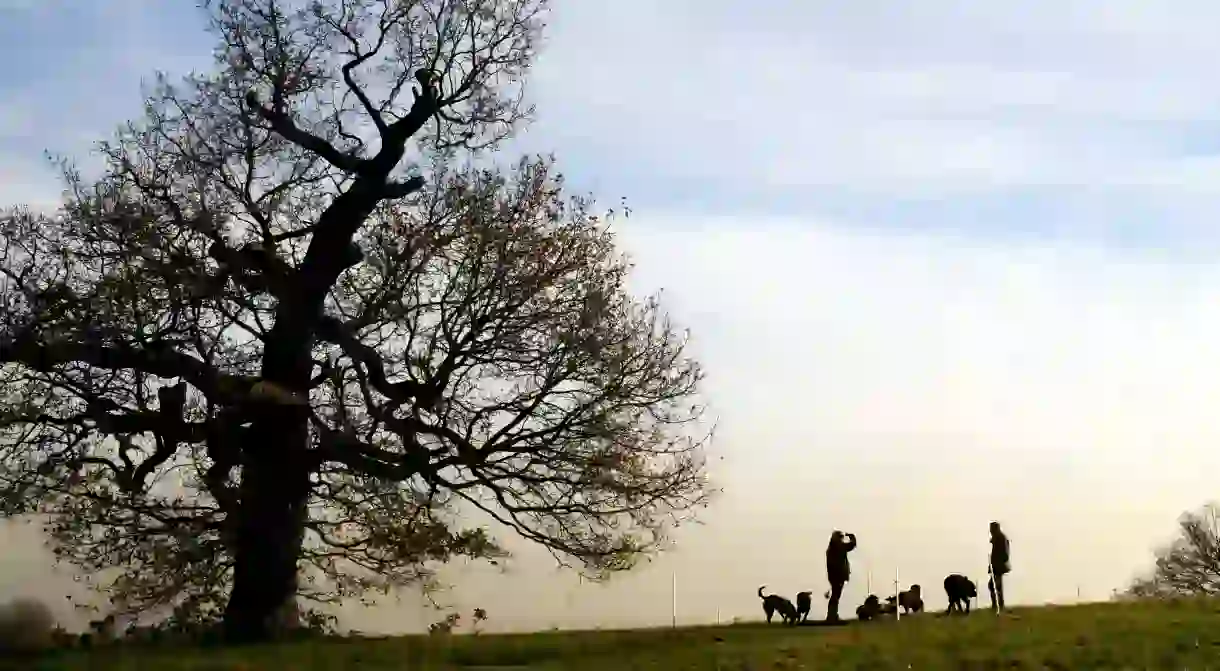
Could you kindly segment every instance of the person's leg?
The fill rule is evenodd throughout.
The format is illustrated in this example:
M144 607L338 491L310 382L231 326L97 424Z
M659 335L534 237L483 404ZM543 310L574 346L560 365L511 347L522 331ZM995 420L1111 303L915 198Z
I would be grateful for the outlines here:
M828 605L827 617L827 621L839 621L838 609L844 583L837 581L831 583L831 594Z
M995 582L996 576L993 574L988 583L988 589L991 602L991 609L996 612L997 609L997 592Z
M1003 611L1005 607L1003 587L1003 573L997 573L995 576L995 585L996 599L998 603L999 610Z

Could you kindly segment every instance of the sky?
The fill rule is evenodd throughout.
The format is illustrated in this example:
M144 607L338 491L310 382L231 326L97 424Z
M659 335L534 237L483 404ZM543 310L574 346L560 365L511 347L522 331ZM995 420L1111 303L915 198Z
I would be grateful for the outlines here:
M571 185L614 205L624 196L634 212L618 229L637 265L633 284L641 294L661 290L665 309L694 332L693 349L709 371L706 392L718 422L710 472L724 492L698 525L678 529L676 549L606 585L584 585L537 550L508 538L518 557L505 572L479 565L453 564L443 576L456 587L439 597L447 606L488 609L491 629L665 625L675 607L680 624L761 616L756 589L824 592L824 543L834 528L859 534L844 610L892 583L921 583L931 608L944 608L941 579L955 571L986 581L987 522L1001 520L1014 548L1008 601L1028 604L1103 599L1151 563L1153 549L1173 536L1177 516L1218 496L1220 379L1220 82L1215 73L1220 5L1203 1L1030 0L1020 3L832 1L619 0L556 3L544 50L530 81L538 118L513 149L556 152ZM41 155L45 149L87 160L91 144L140 111L141 78L208 66L211 40L189 3L0 0L0 136L0 202L54 203L60 187ZM49 570L34 527L14 525L0 533L0 597L32 593L52 599L74 588L70 576ZM344 610L346 624L365 631L418 630L437 617L408 592L381 608Z

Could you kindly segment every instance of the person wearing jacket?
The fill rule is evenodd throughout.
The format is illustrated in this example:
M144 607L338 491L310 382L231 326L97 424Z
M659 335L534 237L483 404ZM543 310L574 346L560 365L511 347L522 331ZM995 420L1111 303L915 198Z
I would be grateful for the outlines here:
M1009 540L1002 530L998 522L992 521L990 525L990 541L991 545L990 560L990 577L988 585L993 611L999 612L1004 609L1003 576L1011 571Z
M837 530L832 533L826 552L826 564L828 581L831 587L826 621L831 622L839 622L838 608L844 585L850 579L850 564L847 556L857 545L855 534L845 533Z

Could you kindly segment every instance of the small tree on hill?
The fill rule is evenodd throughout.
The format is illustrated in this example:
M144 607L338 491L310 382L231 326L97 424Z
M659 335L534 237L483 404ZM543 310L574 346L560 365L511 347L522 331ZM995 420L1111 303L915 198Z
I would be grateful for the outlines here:
M476 510L598 575L625 569L659 544L668 521L706 500L700 436L687 432L701 410L693 399L701 372L653 300L636 301L624 289L628 266L589 203L566 196L549 160L522 161L512 173L456 167L456 160L493 146L528 116L519 93L542 23L544 0L211 0L206 3L219 41L216 73L158 85L143 119L103 146L107 174L91 185L69 174L71 192L64 210L50 217L16 210L0 222L0 514L43 513L57 554L92 574L116 567L115 608L136 613L162 607L192 621L220 617L233 641L266 639L295 596L326 602L428 581L432 565L458 555L495 558L503 553L481 528L460 528L457 505Z
M1179 519L1179 536L1172 543L1158 551L1154 568L1150 575L1135 580L1128 591L1131 596L1145 598L1156 598L1176 596L1205 595L1213 596L1220 594L1220 510L1215 503L1208 503L1198 510L1186 513Z

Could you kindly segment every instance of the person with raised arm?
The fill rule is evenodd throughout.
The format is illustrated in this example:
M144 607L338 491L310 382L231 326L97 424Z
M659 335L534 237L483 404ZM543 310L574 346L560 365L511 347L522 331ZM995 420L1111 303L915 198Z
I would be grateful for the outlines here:
M856 548L857 542L854 534L835 530L832 534L826 551L827 575L831 587L826 622L839 622L838 608L844 585L850 579L850 565L847 554Z

